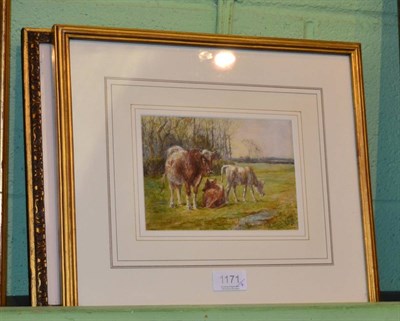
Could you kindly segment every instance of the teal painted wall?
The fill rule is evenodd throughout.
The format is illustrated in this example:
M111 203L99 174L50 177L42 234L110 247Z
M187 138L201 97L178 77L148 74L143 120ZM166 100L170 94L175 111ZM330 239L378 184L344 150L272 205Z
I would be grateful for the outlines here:
M397 26L397 0L198 0L12 0L11 70L10 117L9 193L8 296L23 296L29 293L27 240L24 150L24 138L20 30L24 27L50 27L56 23L112 26L197 32L222 33L291 38L304 38L358 42L362 43L371 174L376 221L381 290L386 291L400 291L400 117L399 38Z

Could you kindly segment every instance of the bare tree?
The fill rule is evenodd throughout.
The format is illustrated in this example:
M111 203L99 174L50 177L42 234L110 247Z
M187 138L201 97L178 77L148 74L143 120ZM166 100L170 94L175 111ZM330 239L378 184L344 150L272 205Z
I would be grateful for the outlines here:
M248 151L248 157L251 158L256 158L260 156L261 154L261 148L251 139L243 139L242 142L246 147Z
M149 162L149 163L160 162L165 158L165 151L170 147L174 145L179 145L187 149L194 148L207 149L216 151L224 158L228 159L232 156L231 139L234 129L234 122L228 119L213 118L177 117L173 116L143 116L141 125L142 129L143 157L144 163Z

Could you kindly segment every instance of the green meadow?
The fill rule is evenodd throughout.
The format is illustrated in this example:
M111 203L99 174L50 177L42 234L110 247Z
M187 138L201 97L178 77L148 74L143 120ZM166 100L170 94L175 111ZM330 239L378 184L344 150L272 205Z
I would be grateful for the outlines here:
M146 225L147 230L294 230L298 228L298 223L294 166L290 164L268 164L264 163L248 164L242 163L238 166L252 166L258 178L264 182L265 196L261 197L255 190L256 202L253 201L250 190L247 190L246 201L242 201L243 186L237 187L238 204L234 201L233 190L231 191L228 204L216 209L202 208L202 201L203 194L202 189L206 179L216 179L221 185L221 175L212 175L203 179L197 197L198 210L188 210L185 205L186 197L184 188L182 188L182 205L174 208L169 207L170 192L167 182L160 177L145 177L144 182L145 195ZM224 177L223 185L226 186L226 178Z

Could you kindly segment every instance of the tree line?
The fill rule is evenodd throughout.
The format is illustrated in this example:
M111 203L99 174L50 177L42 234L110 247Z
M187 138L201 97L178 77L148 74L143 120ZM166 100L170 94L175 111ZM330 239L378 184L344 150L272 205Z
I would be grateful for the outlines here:
M178 145L186 149L191 149L195 148L202 149L207 149L211 151L217 151L222 159L230 159L232 155L231 139L235 129L234 122L228 119L210 118L181 117L161 116L142 116L141 123L142 131L143 155L144 171L145 175L158 175L163 173L167 149L172 146Z

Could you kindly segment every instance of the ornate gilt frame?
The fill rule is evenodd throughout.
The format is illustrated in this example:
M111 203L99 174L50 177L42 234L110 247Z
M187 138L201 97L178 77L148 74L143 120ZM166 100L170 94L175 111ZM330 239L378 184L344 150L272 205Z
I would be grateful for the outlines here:
M367 282L369 301L374 302L379 300L379 292L372 207L365 114L364 91L362 77L361 49L359 44L349 43L314 41L234 37L194 34L181 34L169 32L149 31L138 31L126 29L113 29L69 26L54 26L55 41L56 71L59 142L61 239L62 249L61 256L63 305L74 306L78 304L77 259L76 226L73 143L72 136L73 128L72 123L71 68L69 58L70 49L69 42L74 39L129 42L133 41L171 45L223 47L233 49L249 48L291 52L344 55L349 57L351 64L351 70L356 137L359 180L364 237L365 257L367 269Z
M30 289L32 306L44 306L48 305L48 289L46 243L46 236L45 207L43 155L42 126L42 109L41 94L40 61L39 45L42 43L52 43L52 37L51 31L47 29L23 29L22 35L23 57L24 87L24 101L26 152L27 190L27 197L29 240Z
M1 56L0 67L1 72L0 77L1 88L0 89L0 145L1 180L2 190L1 202L0 223L0 305L6 305L6 284L7 280L6 275L7 263L6 265L7 249L7 202L8 178L8 121L9 99L9 92L10 62L9 58L10 52L10 39L11 9L11 0L1 0L0 17L1 22L0 29L1 36L0 51Z

